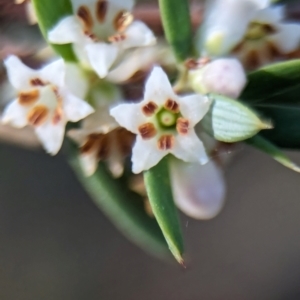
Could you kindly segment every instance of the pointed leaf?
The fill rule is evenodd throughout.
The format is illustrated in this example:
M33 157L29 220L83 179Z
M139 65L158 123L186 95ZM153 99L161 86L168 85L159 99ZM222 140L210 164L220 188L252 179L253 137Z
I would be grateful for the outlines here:
M257 135L246 141L248 144L258 149L272 157L275 160L284 166L294 171L299 172L300 172L300 169L298 165L297 165L286 155L277 147L269 141L261 136Z
M57 1L51 0L32 0L37 17L40 28L45 39L47 40L47 35L49 30L53 28L63 17L73 14L70 0L61 0ZM67 61L77 61L75 56L71 44L61 45L56 45L52 44L53 49L59 54Z
M144 173L145 183L150 203L154 214L157 220L163 234L168 244L170 250L179 263L183 264L183 260L182 256L183 252L183 241L177 210L174 203L170 182L168 164L168 157L165 157L154 167Z
M255 112L240 102L220 95L209 94L213 102L212 103L209 111L202 121L201 123L204 129L217 140L230 143L241 141L249 138L253 136L263 129L268 129L272 127L270 123L261 120Z
M193 56L193 42L192 27L190 17L189 8L189 4L187 0L159 0L159 5L163 26L166 38L168 42L171 46L173 50L178 61L183 61L188 58Z
M105 167L104 164L100 164L95 174L90 177L85 177L82 172L77 155L72 155L70 161L70 163L79 180L96 205L107 215L118 229L127 237L145 250L159 257L163 258L167 257L168 253L167 245L156 221L154 218L149 217L144 208L143 199L135 193L129 190L122 180L112 178L110 174Z

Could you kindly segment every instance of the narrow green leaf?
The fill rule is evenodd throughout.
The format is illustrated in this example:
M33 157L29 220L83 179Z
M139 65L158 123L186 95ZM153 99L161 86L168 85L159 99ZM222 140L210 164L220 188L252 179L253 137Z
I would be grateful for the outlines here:
M202 121L201 123L204 129L217 140L230 143L241 141L249 138L257 134L260 130L272 128L270 122L265 122L260 119L255 112L240 102L220 95L209 94L208 96L213 100L209 111Z
M294 171L299 172L300 172L300 169L298 165L297 165L285 154L277 147L269 141L261 136L257 135L246 141L248 144L258 149L272 157L275 160L284 166Z
M292 149L300 149L300 105L264 105L258 105L254 107L267 117L271 118L273 122L274 128L270 130L261 132L262 135L276 145L283 148Z
M168 256L168 248L160 229L155 219L148 216L144 209L143 200L139 195L129 190L125 183L120 179L113 179L103 164L100 164L95 174L88 178L83 175L77 155L73 155L70 160L70 163L79 180L96 205L105 213L122 233L146 251L151 253L159 257L164 258Z
M182 61L193 56L193 39L192 28L189 9L189 4L187 0L159 0L159 5L163 26L166 38L168 42L171 46L173 50L178 61Z
M245 89L240 97L241 100L252 105L257 104L268 103L272 102L272 98L275 96L281 95L300 86L300 59L296 60L292 60L280 63L273 64L262 68L249 74L248 77L248 83Z
M34 7L38 20L39 25L42 33L45 39L47 40L47 35L48 31L54 27L63 17L73 14L70 0L61 0L57 1L53 0L32 0ZM53 49L67 61L73 62L77 61L75 56L71 44L61 45L56 45L52 44Z
M183 252L183 241L177 210L174 203L170 183L168 164L168 157L166 157L152 168L144 173L144 179L150 203L154 214L157 220L163 234L168 244L170 250L179 263L183 264L183 260L182 256Z

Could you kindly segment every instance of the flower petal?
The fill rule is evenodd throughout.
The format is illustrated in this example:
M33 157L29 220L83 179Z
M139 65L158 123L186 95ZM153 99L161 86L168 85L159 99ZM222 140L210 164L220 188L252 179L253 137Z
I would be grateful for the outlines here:
M75 16L68 16L59 21L59 22L55 27L48 32L48 40L52 43L57 44L78 43L82 42L84 38L80 22L79 21Z
M172 159L170 163L171 173L171 180L174 198L176 204L185 214L193 218L206 220L214 217L219 213L223 206L225 198L226 187L223 175L221 171L212 160L205 165L186 163L178 160Z
M138 127L144 123L148 122L147 121L146 117L142 114L142 110L141 109L140 104L130 103L128 104L120 104L110 110L110 115L114 117L117 122L123 127L132 132L136 134L138 134Z
M65 64L63 60L64 59L58 59L42 68L42 69L38 71L41 79L54 85L60 87L64 86L65 76Z
M88 176L86 177L93 175L97 169L98 166L97 151L91 151L90 153L86 154L82 154L79 156L80 164L84 172L85 176Z
M86 46L87 56L88 54L89 61L92 67L96 72L99 76L100 78L104 78L107 74L109 70L109 69L115 61L117 57L119 49L116 45L109 44L103 43L98 43L94 44L91 44Z
M277 26L278 28L278 33L277 33L273 35L269 38L279 49L282 53L286 54L295 50L299 48L300 44L300 24L294 23L291 23L287 24L282 24Z
M262 9L257 11L254 18L254 21L259 23L266 24L274 24L274 25L284 19L285 15L285 7L281 5L277 5L275 6L268 7L264 9Z
M125 40L121 41L116 44L120 45L123 49L127 49L129 48L145 46L154 45L156 41L156 39L153 33L143 22L139 21L134 21L126 30L124 33L126 37Z
M64 136L65 128L66 121L62 120L61 121L55 124L54 124L50 121L46 122L43 124L39 126L35 127L35 131L39 139L42 143L44 148L49 154L54 155L60 150L63 140Z
M195 94L191 95L179 98L180 107L180 111L183 117L189 120L191 126L195 126L205 115L208 111L210 107L211 103L211 101L209 97L198 94Z
M149 140L144 140L140 137L142 136L137 135L136 143L135 144L132 151L132 169L133 173L137 174L145 170L147 170L151 168L157 164L157 163L169 152L165 151L158 150L157 145L157 139L153 138Z
M147 102L151 100L155 102L155 103L159 105L163 105L166 101L166 100L170 98L170 99L178 101L178 97L175 94L170 83L168 78L166 74L161 67L155 66L146 82L145 87L144 101Z
M190 129L188 134L184 135L179 135L176 137L174 146L170 152L175 156L180 159L186 162L197 162L201 164L204 164L208 162L208 158L203 144L201 140L199 139L194 130L195 129Z
M65 115L66 119L73 122L76 122L86 117L95 111L94 110L86 101L85 101L73 95L68 93L64 98L63 104L63 108Z
M37 76L37 71L31 69L22 63L22 61L17 57L12 55L5 59L4 64L7 70L7 74L9 81L13 86L15 89L20 90L24 90L32 88L30 85L30 79L31 79Z
M18 102L18 100L14 100L13 102L7 105L3 113L2 118L2 122L5 124L10 124L15 127L20 128L25 127L27 124L27 112L31 109L25 106L21 106Z

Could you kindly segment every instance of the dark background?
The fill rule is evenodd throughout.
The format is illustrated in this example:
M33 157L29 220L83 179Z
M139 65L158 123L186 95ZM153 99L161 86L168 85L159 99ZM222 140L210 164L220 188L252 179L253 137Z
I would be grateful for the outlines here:
M236 152L226 172L229 193L225 207L219 216L210 221L195 221L183 216L182 221L186 243L187 270L181 269L178 265L163 262L151 257L125 239L100 212L82 189L62 156L52 158L40 152L25 150L2 144L0 148L0 226L0 300L80 300L85 299L94 300L153 300L188 300L201 299L205 300L230 299L246 300L263 299L300 299L300 216L300 175L284 168L266 156L246 147Z

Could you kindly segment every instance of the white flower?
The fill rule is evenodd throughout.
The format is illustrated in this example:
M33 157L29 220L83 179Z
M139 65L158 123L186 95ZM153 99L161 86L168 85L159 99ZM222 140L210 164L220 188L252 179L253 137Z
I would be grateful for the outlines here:
M170 172L173 194L176 205L187 215L196 219L210 219L216 216L223 207L225 199L226 187L223 175L221 170L212 159L207 164L203 165L196 163L187 163L174 159L170 160Z
M285 22L284 19L285 15L283 6L273 6L275 7L270 7L257 11L254 17L253 17L243 38L236 46L233 50L233 54L239 58L247 69L252 69L279 59L299 49L300 45L300 23Z
M48 38L50 42L58 44L74 43L74 49L79 59L95 70L99 77L104 78L113 64L121 53L126 49L151 45L155 43L155 38L151 30L142 22L133 20L133 16L130 12L134 4L132 0L112 0L108 1L98 0L92 0L84 1L72 0L74 15L65 17L48 33Z
M76 122L84 118L93 112L93 108L83 100L70 93L66 87L65 82L65 66L63 60L58 60L50 64L39 70L34 70L27 67L16 56L11 56L6 59L4 63L7 69L8 77L10 82L17 91L17 97L12 103L8 104L3 113L2 122L11 124L12 126L20 128L30 125L34 128L36 134L42 143L47 152L53 155L59 151L63 140L65 130L65 126L68 121ZM76 81L75 75L73 80Z
M91 98L95 108L95 112L83 120L80 129L72 129L66 134L80 146L80 155L79 157L82 168L86 176L90 176L93 175L97 168L99 161L106 160L110 170L115 177L118 177L122 175L124 167L124 157L130 154L133 142L133 134L120 127L113 117L109 116L109 108L111 104L121 98L119 93L116 90L107 92L107 87L104 89L94 89L91 93Z
M140 103L121 104L110 110L111 114L121 126L138 135L133 149L132 160L133 164L132 168L134 173L138 173L144 170L148 170L155 165L166 155L170 153L178 158L188 162L198 162L202 164L206 163L208 159L202 143L195 133L194 127L203 117L207 112L210 105L210 101L207 97L195 94L183 97L177 96L174 92L166 74L160 67L154 67L146 83L144 98Z
M189 82L191 86L194 90L203 94L211 93L215 93L227 96L236 99L241 93L247 82L246 75L242 65L237 59L231 58L221 58L208 62L199 68L193 69L189 71Z
M197 46L202 55L219 56L228 54L237 43L241 40L245 33L250 22L253 18L256 12L260 9L267 7L270 1L266 0L212 0L208 1L205 10L204 21L197 33L198 37Z

